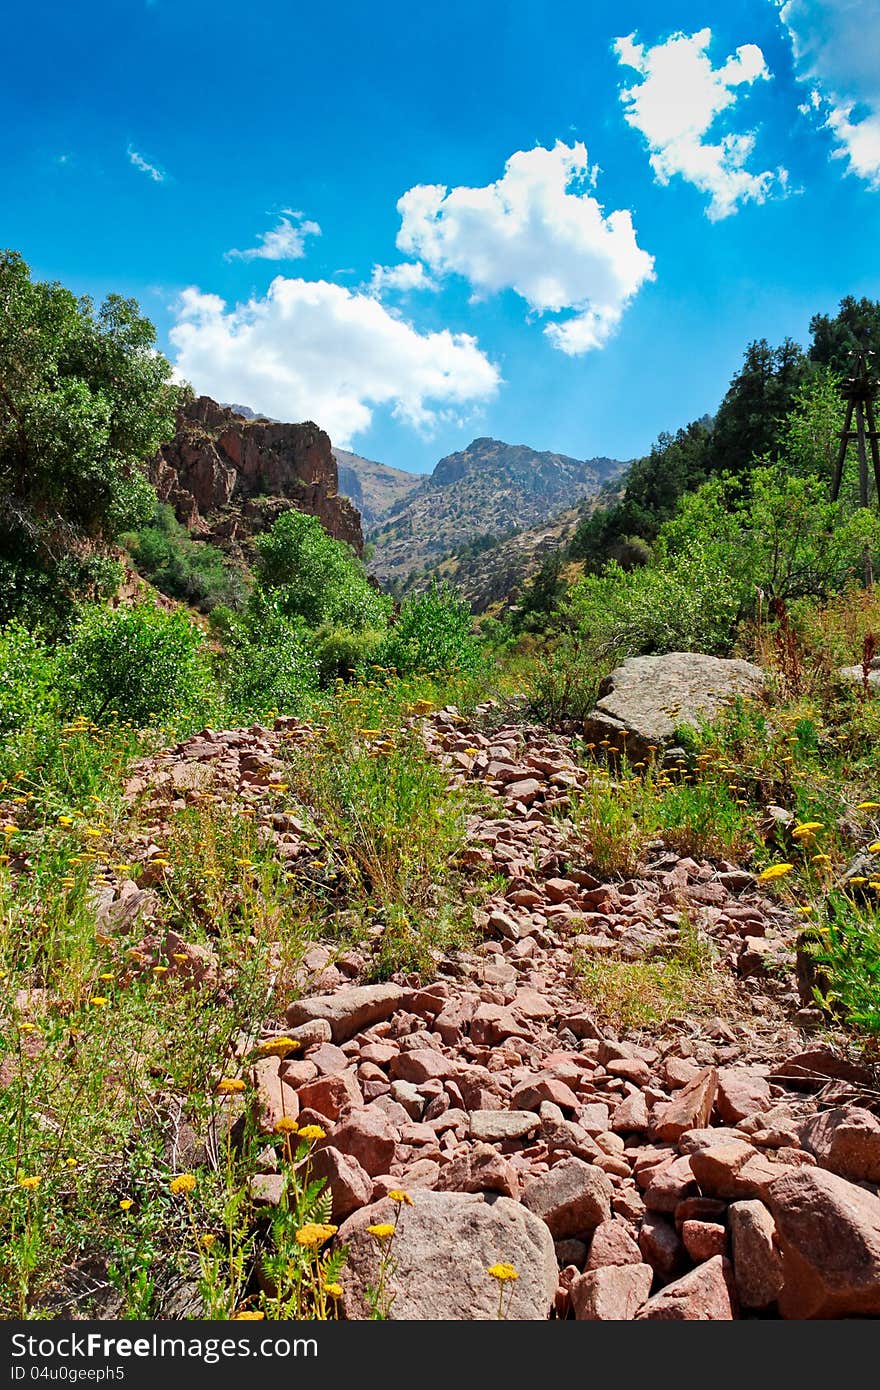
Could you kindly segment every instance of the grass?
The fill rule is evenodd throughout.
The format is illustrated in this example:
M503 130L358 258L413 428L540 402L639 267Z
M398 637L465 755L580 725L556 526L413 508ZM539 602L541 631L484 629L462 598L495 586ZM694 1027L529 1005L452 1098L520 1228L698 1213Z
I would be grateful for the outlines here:
M716 1015L731 1004L732 988L728 972L718 966L713 946L690 921L683 918L675 942L660 955L634 962L617 956L577 953L574 964L577 981L588 1006L598 1017L615 1029L626 1030L660 1026L672 1019L686 1015Z

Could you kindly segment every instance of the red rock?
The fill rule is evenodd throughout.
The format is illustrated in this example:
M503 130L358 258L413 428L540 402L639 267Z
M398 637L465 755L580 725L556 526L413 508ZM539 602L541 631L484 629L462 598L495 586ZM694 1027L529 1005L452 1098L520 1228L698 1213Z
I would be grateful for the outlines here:
M555 1239L581 1236L592 1231L601 1223L610 1219L612 1188L609 1179L596 1167L588 1164L576 1157L571 1157L556 1165L545 1174L534 1177L525 1184L522 1200L524 1205L543 1220Z
M594 1230L585 1267L586 1271L612 1265L639 1264L642 1258L639 1248L631 1234L627 1223L619 1218L614 1218L603 1222Z
M442 1169L434 1185L437 1191L478 1192L499 1192L516 1201L519 1197L519 1180L517 1172L511 1163L490 1145L477 1143Z
M390 1063L389 1073L392 1078L407 1081L417 1086L431 1079L442 1079L452 1076L456 1070L454 1062L442 1053L432 1048L418 1048L399 1053Z
M663 1060L659 1072L670 1089L679 1089L686 1086L700 1074L701 1068L690 1059L673 1056L668 1056Z
M536 1020L555 1018L559 1010L543 995L538 990L527 988L522 988L517 990L511 1003L511 1010L525 1019Z
M331 1146L313 1151L309 1160L310 1178L316 1179L323 1178L331 1189L333 1200L332 1221L338 1224L354 1211L366 1205L372 1200L373 1182L356 1158Z
M289 1005L286 1011L286 1022L294 1027L316 1019L324 1019L330 1024L333 1041L340 1044L375 1023L388 1017L402 1005L406 992L399 986L387 983L341 989L332 994L301 999Z
M690 1219L683 1222L681 1228L681 1239L689 1256L694 1263L700 1263L718 1255L727 1255L727 1230L721 1223Z
M737 1313L731 1266L728 1261L717 1255L673 1283L669 1284L652 1297L635 1316L639 1320L733 1320Z
M372 1176L388 1171L393 1163L398 1132L386 1113L372 1106L350 1111L335 1129L331 1145L340 1152L354 1157L365 1171Z
M640 1228L638 1238L639 1249L644 1259L655 1271L661 1280L666 1281L683 1265L685 1254L682 1242L671 1224L661 1214L646 1212Z
M650 1210L667 1213L673 1213L678 1205L689 1196L696 1195L697 1185L689 1157L685 1156L665 1165L654 1174L644 1194L645 1205Z
M579 1109L576 1116L576 1120L580 1127L593 1137L598 1134L604 1132L613 1127L610 1123L608 1105L598 1102L591 1102Z
M530 1078L514 1089L510 1099L511 1109L537 1110L543 1102L548 1101L559 1106L562 1110L575 1111L579 1108L578 1098L567 1084L555 1078L544 1075L538 1075Z
M632 1320L649 1295L653 1279L653 1270L642 1262L601 1267L584 1273L571 1282L570 1297L577 1320Z
M860 1107L848 1106L821 1112L804 1121L799 1130L801 1142L815 1156L822 1167L852 1181L880 1182L880 1123L872 1113Z
M712 1148L702 1149L690 1155L691 1167L700 1189L705 1195L729 1199L761 1197L779 1175L780 1169L747 1143L743 1141L725 1144Z
M745 1200L731 1204L728 1212L735 1281L741 1306L752 1309L763 1309L776 1301L783 1285L782 1261L775 1243L776 1230L772 1215L762 1202Z
M708 1126L717 1088L717 1072L712 1066L701 1071L696 1078L676 1093L671 1101L655 1109L653 1121L653 1133L660 1139L677 1140L686 1130Z
M283 1084L279 1072L279 1062L277 1058L267 1057L258 1059L252 1069L251 1074L258 1125L262 1133L272 1133L279 1120L286 1115L296 1120L300 1108L297 1093Z
M476 1010L470 1023L470 1040L478 1046L492 1046L512 1036L525 1036L521 1023L515 1016L511 1008L489 1003L482 1003Z
M745 1068L721 1068L718 1073L718 1089L715 1101L715 1108L720 1119L726 1123L733 1125L753 1114L769 1110L773 1103L769 1084L765 1077Z
M332 1120L336 1120L344 1111L363 1104L363 1098L354 1072L350 1070L337 1075L322 1077L300 1088L297 1094L301 1107L311 1109Z
M544 892L551 903L561 903L577 897L579 892L579 886L571 880L558 878L552 878L545 881L543 885Z
M285 1085L296 1090L317 1078L318 1072L314 1064L303 1059L295 1059L289 1058L282 1061L279 1073Z
M617 1076L632 1083L638 1087L643 1087L651 1083L651 1073L646 1063L640 1058L623 1058L610 1060L605 1066L610 1075Z
M610 1127L617 1133L645 1133L649 1131L651 1122L644 1092L640 1090L634 1090L615 1108Z
M544 788L540 782L533 778L527 778L522 780L508 783L504 789L504 797L508 801L521 803L525 806L529 806L543 794Z
M331 1043L326 1042L309 1049L306 1060L314 1064L321 1075L334 1075L345 1071L350 1065L350 1060L340 1048Z
M774 1218L783 1266L784 1284L778 1300L780 1314L788 1319L843 1318L855 1316L880 1316L880 1199L864 1189L822 1169L789 1169L770 1186L766 1201Z

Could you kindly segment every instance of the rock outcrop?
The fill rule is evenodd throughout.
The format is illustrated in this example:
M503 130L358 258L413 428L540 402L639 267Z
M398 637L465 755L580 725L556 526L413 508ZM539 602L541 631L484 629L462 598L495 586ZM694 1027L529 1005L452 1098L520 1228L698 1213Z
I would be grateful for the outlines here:
M725 659L689 652L674 653L630 658L608 675L600 686L598 703L585 722L585 737L598 743L605 739L621 750L625 747L630 758L643 759L654 749L668 749L674 740L676 728L686 725L695 726L717 714L723 703L736 696L757 697L764 689L764 675L760 668L746 661Z
M281 512L291 507L317 517L330 535L349 544L360 554L364 547L359 514L348 499L338 494L337 466L329 436L312 422L289 424L247 418L203 395L185 405L179 413L175 437L161 448L152 465L151 478L160 500L171 504L180 522L196 535L227 547L238 548L255 532L269 527Z

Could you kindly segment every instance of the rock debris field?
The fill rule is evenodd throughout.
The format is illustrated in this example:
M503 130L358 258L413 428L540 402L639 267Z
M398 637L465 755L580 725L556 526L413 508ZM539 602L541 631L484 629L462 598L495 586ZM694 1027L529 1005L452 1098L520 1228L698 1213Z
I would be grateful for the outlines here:
M880 1126L873 1074L831 1042L814 1009L801 1008L795 985L796 921L737 864L697 862L659 849L630 881L605 881L572 865L567 799L592 774L578 764L570 739L520 725L484 731L449 708L420 721L426 745L457 785L476 780L494 804L469 818L465 868L502 875L505 883L476 910L481 944L438 961L434 978L367 983L370 951L329 941L310 946L298 970L299 995L261 1036L285 1035L300 1044L292 1056L260 1058L252 1073L261 1123L269 1134L283 1115L324 1128L312 1165L331 1185L338 1240L346 1244L344 1316L365 1318L379 1253L366 1227L395 1218L389 1191L403 1188L413 1200L399 1211L391 1286L393 1319L495 1318L499 1293L486 1268L499 1260L515 1267L506 1315L511 1319L669 1320L880 1316ZM273 727L202 734L138 766L126 790L148 824L129 856L142 872L104 887L100 918L108 929L129 931L150 919L150 821L197 800L207 788L222 803L254 806L255 822L288 866L314 857L299 819L276 811L265 791L292 745L308 745L310 726L283 718ZM683 911L715 947L733 1002L723 1017L675 1018L653 1030L620 1037L601 1024L572 968L576 956L644 959L676 938ZM146 961L171 954L196 985L214 985L210 950L151 935L141 943ZM250 1180L255 1201L269 1207L280 1198L283 1180L268 1161Z

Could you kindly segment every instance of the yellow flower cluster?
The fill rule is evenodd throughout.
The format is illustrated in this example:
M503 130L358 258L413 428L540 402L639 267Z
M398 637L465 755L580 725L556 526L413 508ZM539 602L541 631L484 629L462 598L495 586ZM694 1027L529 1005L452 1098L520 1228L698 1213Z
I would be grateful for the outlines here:
M514 1267L508 1263L497 1263L487 1269L488 1275L500 1283L517 1280L519 1276L518 1273Z
M189 1173L185 1173L177 1176L169 1182L169 1190L173 1195L186 1194L192 1193L195 1189L197 1182L195 1175Z
M298 1244L304 1247L313 1249L323 1244L335 1235L338 1229L335 1225L319 1223L308 1223L295 1232L295 1238Z

